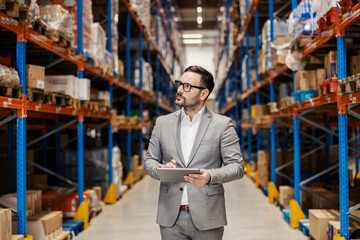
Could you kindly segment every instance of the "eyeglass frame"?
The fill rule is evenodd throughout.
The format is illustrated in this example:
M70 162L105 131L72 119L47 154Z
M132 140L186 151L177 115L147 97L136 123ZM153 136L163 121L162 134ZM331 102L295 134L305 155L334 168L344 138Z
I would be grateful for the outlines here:
M190 92L191 90L191 88L196 88L201 90L205 90L206 88L198 86L195 86L188 83L183 83L178 80L175 80L175 86L177 89L181 86L180 85L182 86L184 91L186 92ZM189 85L190 87L189 91L186 91L184 87L185 84Z

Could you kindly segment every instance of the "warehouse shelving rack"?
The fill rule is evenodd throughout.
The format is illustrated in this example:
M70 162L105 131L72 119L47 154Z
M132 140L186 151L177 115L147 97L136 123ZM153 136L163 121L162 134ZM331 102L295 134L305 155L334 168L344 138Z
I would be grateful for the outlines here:
M336 93L332 93L294 104L289 108L273 115L273 119L270 126L264 126L252 124L244 127L240 132L242 149L245 153L245 145L251 154L251 137L248 136L248 141L247 146L244 138L246 129L259 128L266 127L271 129L270 133L271 137L271 177L272 183L276 184L276 174L285 167L294 164L294 176L295 198L298 205L300 205L300 188L306 189L304 184L333 170L339 170L339 180L340 212L341 230L340 234L343 239L349 239L349 217L358 218L350 213L360 207L360 203L349 209L348 151L351 150L355 152L356 166L356 175L359 171L359 156L358 123L348 123L348 114L356 118L360 118L360 114L352 110L359 102L360 93L355 93L341 96ZM335 36L337 37L338 67L338 79L342 79L346 77L346 58L345 29L360 19L360 4L358 3L349 11L341 17L337 16L336 23L330 26L316 37L302 49L300 50L301 54L300 60L311 54ZM276 166L275 139L275 122L293 129L294 141L294 161L282 166ZM240 83L240 94L234 94L238 98L241 104L241 114L243 107L243 103L246 98L249 102L250 97L255 91L256 95L256 103L259 103L258 95L259 89L264 87L270 84L270 102L274 102L274 89L273 84L276 79L289 69L284 65L276 69L270 69L269 76L260 81L257 69L256 70L256 87L250 88L244 93ZM327 169L306 180L300 181L300 159L310 155L325 146L326 150L326 161ZM303 117L303 115L324 106L329 107L332 104L338 117L338 124L330 124L328 120L321 124L311 121ZM333 135L339 137L339 164L334 166L330 166L329 157L329 145ZM300 130L300 120L306 123L304 125L323 130L326 134L326 141L325 143L315 137L314 130L312 135L308 135ZM226 69L224 77L220 82L220 86L217 92L217 97L221 105L225 93L222 88L224 83L229 77L229 70L234 62L230 61ZM310 153L300 156L300 148L303 143L302 139L303 135L312 140L313 149ZM269 8L271 41L273 41L273 0L269 0ZM226 105L223 109L219 109L222 114L227 114L239 105L237 100ZM276 118L282 116L293 116L293 127L285 123ZM355 137L348 140L348 127L355 127ZM296 0L292 2L292 10L298 5ZM338 127L338 134L331 130L331 127ZM355 147L349 146L349 143L355 141ZM257 20L257 13L255 8L255 23ZM242 61L242 52L240 52L240 61ZM315 143L321 145L315 149ZM259 46L256 43L256 53ZM258 34L255 34L255 38L258 39ZM297 222L293 227L298 227ZM258 28L257 23L254 28ZM249 154L249 163L251 155Z
M36 45L77 66L79 79L83 77L85 71L98 77L108 83L111 107L113 103L113 86L115 85L128 92L127 115L130 116L130 108L131 94L140 97L140 109L139 114L142 119L142 98L149 103L150 100L142 96L142 82L138 89L130 85L130 77L129 58L127 58L127 83L117 81L118 76L115 72L112 76L106 74L100 69L83 59L82 38L82 0L78 0L76 5L80 6L77 13L78 44L77 54L73 53L69 50L61 47L42 35L34 31L18 21L9 17L0 11L0 27L8 30L17 36L16 48L16 65L22 87L22 95L21 99L16 99L4 97L0 97L0 115L6 118L0 121L0 125L8 124L7 128L5 127L9 132L8 137L9 142L8 149L8 162L9 174L8 179L12 178L12 171L9 170L13 165L13 152L14 132L16 128L16 137L17 187L16 185L18 208L17 206L18 217L17 230L18 234L26 235L26 147L43 140L44 148L46 147L46 138L51 135L56 134L56 166L57 172L51 171L42 166L35 163L29 162L47 173L51 174L75 187L72 191L77 188L79 199L78 204L81 205L84 188L84 125L87 126L84 120L88 118L104 119L108 125L109 132L108 136L109 160L109 187L112 183L112 152L113 138L112 134L114 129L127 130L128 134L127 146L129 150L130 143L129 138L132 129L141 131L144 124L142 123L136 126L127 125L121 126L113 126L110 114L88 111L83 110L83 101L79 110L71 107L65 107L55 106L28 101L26 95L26 74L25 70L26 58L26 42L29 41ZM78 183L74 183L58 174L60 167L60 130L67 128L72 128L77 121L77 132L78 158ZM128 21L130 24L130 14L139 27L141 31L139 35L139 39L144 35L148 43L148 60L150 63L150 43L157 53L157 62L160 62L172 81L173 79L173 67L171 69L166 62L153 38L144 30L137 17L131 9L127 1L122 1L128 9ZM30 117L56 120L56 128L46 133L50 126L27 125L33 129L44 129L44 135L28 143L26 141L26 130L27 128L26 119ZM107 10L108 36L111 36L111 4L111 0L107 0ZM156 104L158 108L162 108L169 112L175 111L172 107L158 101L158 98ZM63 124L60 124L59 116L72 116L73 120ZM111 53L111 37L108 37L108 49ZM12 182L8 180L8 189L13 189ZM15 127L13 120L18 119ZM140 78L142 81L142 73L140 69ZM127 49L128 55L130 52L129 45ZM128 161L129 163L130 152L128 152ZM159 74L156 75L157 79L159 79ZM166 20L164 14L162 19ZM162 8L159 1L159 8ZM176 52L181 52L177 48ZM129 27L126 31L130 31ZM141 55L140 60L141 65Z

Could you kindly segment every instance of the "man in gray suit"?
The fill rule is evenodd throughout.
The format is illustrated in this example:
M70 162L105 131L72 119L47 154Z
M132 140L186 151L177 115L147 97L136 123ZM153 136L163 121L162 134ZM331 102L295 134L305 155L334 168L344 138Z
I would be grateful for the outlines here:
M230 118L213 113L205 107L205 102L215 86L212 74L200 66L190 66L184 72L180 79L175 82L177 89L175 104L183 108L169 115L158 117L151 138L147 154L144 162L145 172L154 178L159 179L156 168L200 168L200 174L193 174L183 177L187 182L171 183L161 182L158 206L157 222L160 226L162 240L177 240L186 239L203 240L222 239L224 226L227 225L223 183L242 178L244 171L239 141L232 122Z

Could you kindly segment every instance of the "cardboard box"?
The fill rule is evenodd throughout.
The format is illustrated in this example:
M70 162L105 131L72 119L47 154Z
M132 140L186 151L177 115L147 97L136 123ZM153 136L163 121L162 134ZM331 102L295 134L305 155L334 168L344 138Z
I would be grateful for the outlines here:
M45 67L41 66L31 65L32 64L27 64L26 67L26 87L29 88L33 88L44 89L45 83Z
M56 237L61 233L62 223L62 212L60 211L53 211L51 212L43 212L35 215L29 218L28 219L27 226L28 224L27 232L28 234L33 236L33 238L37 240L41 240L52 239Z
M40 190L27 190L27 194L31 195L32 203L31 208L32 206L32 209L33 215L41 212L42 210L42 191Z
M306 90L314 90L318 89L317 77L317 73L316 70L309 71L305 70L300 70L296 72L295 77L295 91Z
M270 165L270 156L269 152L262 151L258 151L258 161L257 165L259 176L259 184L262 186L268 186L269 177L270 177L269 171Z
M248 115L248 111L246 107L245 109L244 107L242 115L242 119L245 120L249 119Z
M139 165L139 157L138 155L134 155L131 157L131 161L130 170L134 172L135 172L137 168Z
M75 76L71 75L54 75L52 76L46 76L45 79L45 90L48 91L56 92L61 93L68 95L69 95L74 98L76 98L77 94L77 79Z
M11 210L9 209L0 209L0 239L3 240L11 240L12 234L12 221Z
M28 188L33 188L37 187L34 185L39 184L44 184L44 185L48 183L48 175L46 174L29 174L31 175L27 175L27 184Z
M356 73L360 73L360 56L351 56L350 59L350 75L355 75Z
M12 236L11 240L24 240L24 236L22 235L12 235Z
M83 78L77 78L76 80L77 86L75 90L75 96L72 96L75 98L79 100L90 100L90 91L91 83L89 79Z
M289 208L289 203L291 199L294 199L294 191L293 187L287 186L279 186L279 201L281 205L285 208Z
M317 84L323 83L322 82L327 78L325 78L326 76L325 69L323 68L319 69L316 70L316 74Z
M0 198L0 204L8 208L11 208L17 210L17 194L15 193L10 194L2 195ZM32 196L28 194L26 196L26 216L28 217L32 215L33 214L32 209Z
M26 153L26 159L27 161L31 161L34 162L34 150L27 150ZM29 174L33 174L34 172L34 166L28 163L26 165L26 173Z
M328 210L314 209L310 209L309 212L309 218L310 226L309 231L310 237L311 237L315 240L322 240L327 239L327 228L329 221L334 220L336 221L339 220L340 214L339 216L339 211L335 210Z
M289 44L291 41L291 37L278 36L280 37L276 37L275 40L275 44L277 47L281 46L285 44Z
M337 75L337 52L335 51L331 51L325 56L324 61L324 67L326 70L326 78L336 77Z
M268 114L268 109L266 105L258 104L256 104L255 107L255 117L261 117Z
M99 200L101 201L102 199L102 190L101 186L96 186L92 188L96 193Z

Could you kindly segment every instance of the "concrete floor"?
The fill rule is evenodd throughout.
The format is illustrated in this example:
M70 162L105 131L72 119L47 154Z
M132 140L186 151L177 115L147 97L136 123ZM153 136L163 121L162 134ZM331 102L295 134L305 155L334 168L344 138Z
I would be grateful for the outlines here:
M225 227L224 240L246 239L249 240L303 240L308 239L298 230L292 230L282 218L280 210L275 206L267 203L267 198L260 190L255 188L254 183L249 179L245 177L243 179L225 184L225 193L228 222L228 226ZM121 239L144 240L157 240L161 239L158 226L155 222L156 216L159 182L147 176L138 183L115 205L109 205L105 206L102 213L91 222L89 229L79 234L77 240Z

